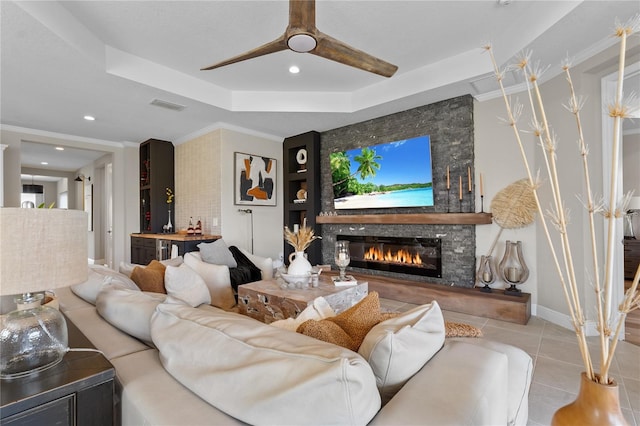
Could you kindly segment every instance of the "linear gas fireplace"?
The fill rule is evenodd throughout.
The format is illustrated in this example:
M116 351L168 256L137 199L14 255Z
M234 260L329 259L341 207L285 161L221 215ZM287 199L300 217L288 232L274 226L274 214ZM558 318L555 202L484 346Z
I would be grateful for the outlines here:
M441 240L437 238L403 237L357 236L337 235L337 240L350 240L350 266L359 268L441 278L442 274L441 249Z

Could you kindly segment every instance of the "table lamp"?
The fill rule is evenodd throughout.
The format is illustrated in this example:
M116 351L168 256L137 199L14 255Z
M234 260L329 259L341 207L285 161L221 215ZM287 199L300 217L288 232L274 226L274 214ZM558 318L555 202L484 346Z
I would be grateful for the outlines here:
M42 305L42 292L83 282L88 277L87 252L87 214L82 210L0 208L0 296L16 295L17 310L3 316L0 320L0 379L12 379L44 370L58 364L68 350L68 338L66 320L57 309Z

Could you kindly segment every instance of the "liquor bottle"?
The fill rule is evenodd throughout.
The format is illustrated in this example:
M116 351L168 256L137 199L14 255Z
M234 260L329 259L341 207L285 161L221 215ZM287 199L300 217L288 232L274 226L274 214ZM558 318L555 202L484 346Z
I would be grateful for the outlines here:
M191 216L190 218L187 232L189 236L190 235L194 235L195 230L194 229L193 223L193 219Z
M199 216L197 223L196 222L195 233L197 235L202 235L202 223L200 218Z

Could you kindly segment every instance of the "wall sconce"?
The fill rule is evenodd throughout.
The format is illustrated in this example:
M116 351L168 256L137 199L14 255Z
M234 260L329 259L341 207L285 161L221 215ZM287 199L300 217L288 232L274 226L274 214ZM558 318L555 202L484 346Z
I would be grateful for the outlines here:
M86 178L86 180L91 181L91 177L86 177L82 174L81 174L75 178L75 181L78 182L84 182Z

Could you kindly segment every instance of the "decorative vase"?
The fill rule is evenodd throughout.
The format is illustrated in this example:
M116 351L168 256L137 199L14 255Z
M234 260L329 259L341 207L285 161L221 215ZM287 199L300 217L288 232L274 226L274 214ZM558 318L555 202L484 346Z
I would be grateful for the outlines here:
M304 251L299 251L290 254L289 258L290 264L288 268L288 274L298 276L311 274L312 266L306 257Z
M168 234L169 233L171 233L173 228L171 220L171 210L168 210L168 222L166 226Z
M581 381L579 393L575 401L559 409L552 418L551 426L567 426L572 425L589 426L628 425L621 411L619 400L619 391L617 383L612 380L610 384L601 384L589 379L584 371L581 375Z
M484 287L481 288L481 291L486 292L491 292L492 288L488 285L494 283L496 279L496 275L494 261L491 255L486 256L482 255L476 275L478 282L484 283Z
M529 274L529 270L524 260L522 253L522 241L512 242L507 239L505 246L505 254L498 266L498 272L503 280L511 286L507 290L506 288L503 294L515 296L520 296L521 292L516 286L516 284L523 284L528 278Z

